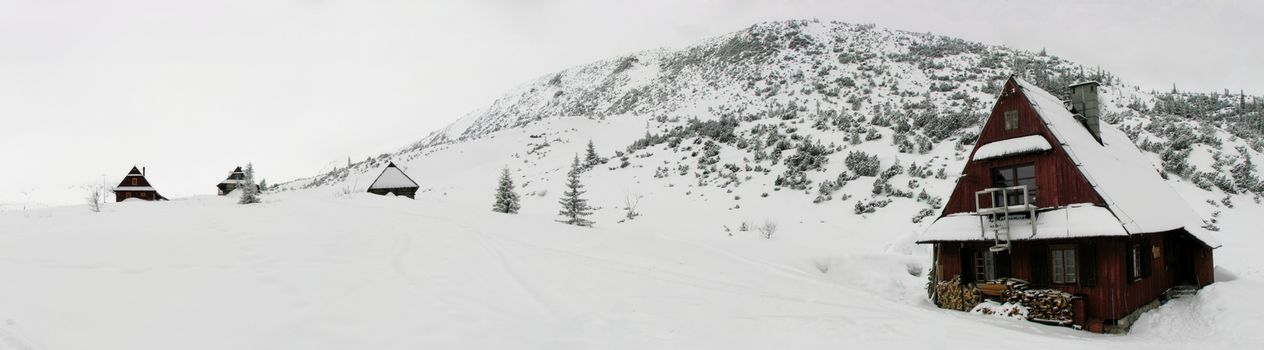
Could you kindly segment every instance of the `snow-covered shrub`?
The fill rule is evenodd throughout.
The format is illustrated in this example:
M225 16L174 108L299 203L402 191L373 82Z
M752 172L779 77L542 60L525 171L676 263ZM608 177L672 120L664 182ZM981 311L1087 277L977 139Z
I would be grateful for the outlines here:
M1169 173L1184 177L1188 177L1189 173L1192 169L1187 162L1190 152L1190 148L1179 149L1170 145L1167 150L1160 154L1160 156L1164 170Z
M877 155L872 155L862 151L851 151L845 159L844 162L853 173L858 176L874 176L878 175L880 164Z
M935 214L935 210L928 208L923 208L916 214L912 218L912 223L919 223L926 218L931 216Z
M854 207L854 212L858 215L876 212L877 208L881 208L891 203L891 199L867 199L863 200L858 200Z

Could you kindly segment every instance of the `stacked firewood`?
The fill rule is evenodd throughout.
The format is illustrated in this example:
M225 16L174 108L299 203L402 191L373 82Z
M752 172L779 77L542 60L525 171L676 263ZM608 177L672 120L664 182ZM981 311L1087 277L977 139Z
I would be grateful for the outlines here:
M1062 323L1072 322L1072 295L1066 292L1049 289L1009 289L1002 297L1005 302L1021 304L1028 308L1028 320Z
M970 311L982 300L978 289L971 283L963 283L958 276L948 281L939 282L936 287L936 303L942 308L964 311Z

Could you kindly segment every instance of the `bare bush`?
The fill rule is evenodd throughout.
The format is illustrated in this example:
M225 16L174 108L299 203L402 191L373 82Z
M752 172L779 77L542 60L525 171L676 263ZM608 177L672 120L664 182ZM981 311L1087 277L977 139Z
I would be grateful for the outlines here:
M85 198L87 202L89 210L93 212L100 212L106 198L105 194L106 186L99 184L87 187L88 192Z
M641 215L637 210L637 208L642 197L640 195L633 193L625 193L624 201L624 205L625 215L628 220L632 220Z
M764 224L760 225L757 229L762 237L766 239L770 239L776 233L777 229L777 223L770 220L765 220Z

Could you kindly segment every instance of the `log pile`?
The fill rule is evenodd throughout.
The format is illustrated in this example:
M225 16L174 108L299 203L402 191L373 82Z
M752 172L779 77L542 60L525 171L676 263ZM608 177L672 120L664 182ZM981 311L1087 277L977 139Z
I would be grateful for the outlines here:
M985 296L996 297L1003 297L1009 292L1017 290L1026 290L1028 287L1028 283L1024 280L1013 278L1003 278L979 284L978 287ZM1007 298L1003 301L1009 301Z
M1027 309L1027 320L1048 323L1068 324L1073 322L1072 294L1054 289L1031 289L1025 280L1010 278L994 280L979 284L963 283L958 275L951 280L938 283L936 287L936 303L942 308L964 311L970 311L982 302L985 297L1004 303L1019 305ZM1006 315L1014 317L1017 307Z
M936 287L936 304L942 308L964 311L971 311L982 299L979 291L972 283L963 283L960 279L959 275L950 280L938 283Z
M1019 303L1028 308L1028 319L1034 321L1058 323L1065 324L1073 321L1072 300L1072 294L1063 291L1048 289L1040 289L1026 290L1012 289L1002 297L1009 303Z

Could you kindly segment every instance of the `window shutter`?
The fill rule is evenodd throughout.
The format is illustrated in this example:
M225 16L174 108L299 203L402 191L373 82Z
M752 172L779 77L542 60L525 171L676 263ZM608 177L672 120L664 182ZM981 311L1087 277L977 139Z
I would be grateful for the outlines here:
M1030 263L1031 277L1029 282L1036 287L1046 287L1049 285L1050 273L1049 269L1050 265L1047 245L1032 245L1030 255Z
M1097 283L1097 253L1095 244L1091 243L1083 243L1079 245L1077 255L1079 259L1078 263L1081 285L1087 287L1095 287Z

